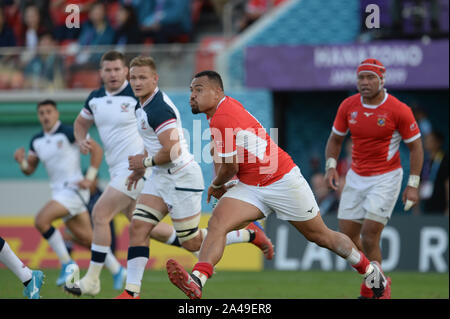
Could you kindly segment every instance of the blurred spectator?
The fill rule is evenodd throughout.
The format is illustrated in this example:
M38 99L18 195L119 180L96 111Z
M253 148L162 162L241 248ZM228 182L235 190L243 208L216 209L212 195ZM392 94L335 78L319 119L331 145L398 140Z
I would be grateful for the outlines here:
M24 81L24 77L22 72L17 69L16 65L18 60L19 60L17 55L0 55L0 89L18 89L22 88ZM6 15L4 7L0 6L0 47L13 47L17 45L16 37L13 31L8 24Z
M351 167L352 161L352 149L353 145L352 140L351 138L347 138L344 145L345 156L340 158L337 163L337 168L336 168L339 175L339 185L337 193L338 198L340 198L344 185L345 187L346 176L348 171Z
M43 25L40 12L38 6L31 4L26 6L23 14L23 25L21 37L19 40L19 45L24 46L28 49L33 50L37 48L39 42L39 38L43 33L48 32L48 28Z
M316 152L312 150L309 151L312 153L312 154L309 159L310 176L320 172L322 167L320 155Z
M23 73L13 66L0 62L0 90L9 89L19 89L23 88L25 80Z
M448 153L444 151L443 147L445 139L442 133L437 131L433 131L424 138L424 150L429 153L428 159L424 162L421 179L420 193L420 197L422 201L422 211L427 214L438 213L442 213L449 214L449 172Z
M5 19L5 15L2 7L0 7L0 47L12 47L16 46L16 40L12 29L7 24Z
M229 0L210 0L211 3L214 8L215 13L217 14L218 18L222 20L224 10L224 6L226 5Z
M191 0L132 0L131 3L134 7L138 15L142 31L144 36L152 38L155 43L168 43L182 35L191 35L192 23ZM146 10L146 14L144 17L141 10ZM139 6L145 2L145 6ZM123 0L126 2L131 2Z
M61 56L56 49L56 44L51 33L46 33L41 36L37 53L25 67L24 72L26 76L26 88L39 89L50 88L55 89L59 89L63 88L63 78L62 76L63 60Z
M89 20L82 25L82 29L79 40L79 45L106 45L113 44L114 38L114 31L106 18L106 14L105 5L101 2L95 2L92 6L89 12Z
M392 32L395 37L403 37L406 35L404 22L410 18L414 29L410 35L420 37L427 33L424 28L426 17L430 15L431 33L436 34L440 32L439 15L440 15L439 0L414 0L410 1L400 0L392 0L391 4L392 6L391 13L392 11Z
M311 178L311 182L312 190L314 194L322 216L326 214L335 213L337 212L339 202L335 192L331 190L328 186L323 173L317 172Z
M131 5L121 5L117 13L117 20L118 26L116 30L115 39L114 43L119 45L138 44L142 43L142 36L139 28L139 24L134 9Z
M154 0L120 0L120 4L123 6L127 5L131 5L134 9L138 20L139 25L143 25L145 19L151 15L153 11L153 4Z
M13 32L16 39L16 45L19 45L19 40L21 37L23 25L22 20L22 15L18 4L19 0L4 0L1 6L3 11L6 23L9 27L13 29Z
M50 5L49 12L54 25L54 36L57 41L61 42L67 40L72 40L77 39L80 33L80 28L66 28L66 19L69 13L66 10L67 6L71 4L77 5L80 11L80 26L88 20L88 13L92 5L96 0L50 0Z
M78 42L79 45L84 46L91 46L93 47L99 45L111 45L114 43L115 33L113 29L106 18L106 10L105 5L101 2L95 2L92 6L89 12L89 19L82 26L81 33ZM86 64L93 65L96 69L103 53L102 52L91 54L90 49L88 48L83 48L81 53L76 56L76 64Z
M241 32L261 17L267 13L272 9L277 6L286 1L287 0L248 0L247 4L246 4L244 16L239 23L239 32Z
M417 103L413 103L411 107L415 118L417 123L418 123L421 133L424 138L432 131L432 125L425 110L419 106L418 107Z
M53 26L53 23L51 18L49 14L50 9L49 8L50 5L49 0L20 0L19 3L20 12L24 12L27 6L32 5L36 6L38 9L41 22L40 22L43 27L47 30L51 30Z

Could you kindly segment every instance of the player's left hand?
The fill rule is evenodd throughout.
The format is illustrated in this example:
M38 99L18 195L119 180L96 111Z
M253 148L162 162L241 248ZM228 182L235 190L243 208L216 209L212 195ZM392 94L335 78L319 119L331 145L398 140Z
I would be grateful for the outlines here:
M90 180L86 178L84 178L84 179L78 182L78 186L82 189L89 189L92 185L94 181Z
M210 203L211 196L215 197L216 199L220 199L222 196L227 190L228 189L224 186L220 187L222 188L217 188L217 189L210 186L208 189L208 192L207 203Z
M128 169L131 170L145 169L144 165L143 164L143 160L147 157L143 154L139 154L132 156L128 156L128 159L129 165Z
M408 210L419 202L419 192L418 188L407 186L404 191L402 195L402 201L405 205L405 211L407 211ZM412 206L411 204L412 202Z

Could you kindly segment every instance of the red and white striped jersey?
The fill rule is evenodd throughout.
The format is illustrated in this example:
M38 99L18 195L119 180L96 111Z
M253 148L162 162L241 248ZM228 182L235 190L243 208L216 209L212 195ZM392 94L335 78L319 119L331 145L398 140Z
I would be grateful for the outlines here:
M399 148L402 139L406 144L420 138L421 134L417 123L410 108L405 104L393 96L385 92L385 99L378 105L366 105L362 103L362 98L359 93L349 97L343 101L339 107L332 129L335 134L344 136L350 131L353 143L352 156L352 170L359 175L364 176L369 176L382 174L401 167Z
M239 172L236 174L240 181L248 185L266 186L280 179L293 168L295 164L289 155L276 144L258 121L236 100L227 96L219 104L215 113L210 119L210 126L211 134L215 144L215 148L219 156L224 157L229 157L237 155L239 166Z

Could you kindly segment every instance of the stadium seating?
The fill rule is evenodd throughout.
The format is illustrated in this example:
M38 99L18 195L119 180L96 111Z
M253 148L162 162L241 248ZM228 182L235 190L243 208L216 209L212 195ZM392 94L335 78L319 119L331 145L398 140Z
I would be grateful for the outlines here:
M256 22L244 32L248 32L249 38L227 57L229 62L234 61L228 64L232 85L243 85L245 80L244 71L245 48L251 46L302 45L345 43L355 40L359 33L360 19L360 9L358 0L351 0L331 1L324 5L321 1L313 0L304 0L300 1L291 1L281 6L276 10ZM315 19L310 19L313 15Z

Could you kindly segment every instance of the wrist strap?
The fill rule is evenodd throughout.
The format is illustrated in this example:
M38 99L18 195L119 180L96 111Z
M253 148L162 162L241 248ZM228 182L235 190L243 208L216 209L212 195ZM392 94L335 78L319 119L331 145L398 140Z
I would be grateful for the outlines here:
M416 175L410 175L408 181L407 185L411 187L418 188L419 186L420 180L420 176Z
M29 167L28 161L25 159L23 159L20 164L20 167L22 171L26 171Z
M145 168L149 167L154 166L156 165L152 156L150 156L146 158L143 161L143 165Z
M331 168L336 168L337 166L337 162L335 158L329 157L326 161L325 171L326 171Z
M90 166L87 171L85 178L91 181L94 181L97 175L98 171L98 169L92 166Z
M223 187L223 183L222 185L216 185L213 183L212 182L210 186L215 189L219 189Z

